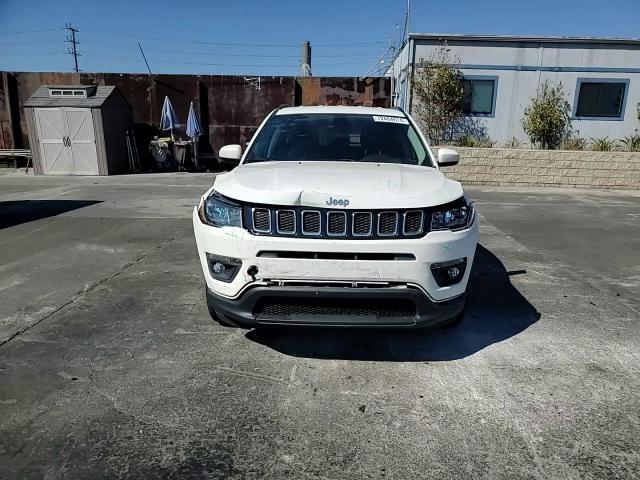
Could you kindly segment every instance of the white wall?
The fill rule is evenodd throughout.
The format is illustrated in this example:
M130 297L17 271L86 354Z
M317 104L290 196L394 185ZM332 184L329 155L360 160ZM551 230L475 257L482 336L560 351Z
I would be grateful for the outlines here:
M640 130L636 109L640 96L640 45L582 44L523 42L502 42L487 40L449 40L448 44L451 54L459 57L463 74L467 76L498 76L495 113L493 117L476 116L477 122L486 127L489 136L500 143L504 143L513 137L528 142L521 125L524 109L535 95L539 84L546 79L562 82L569 102L573 109L576 99L576 86L579 78L616 79L628 80L623 119L605 119L573 120L572 124L579 136L584 138L609 136L618 139ZM390 73L394 70L398 89L407 81L405 76L410 76L410 61L412 49L411 43L402 51ZM437 40L425 40L415 39L415 64L430 56L442 43ZM408 110L411 103L408 97L400 105Z

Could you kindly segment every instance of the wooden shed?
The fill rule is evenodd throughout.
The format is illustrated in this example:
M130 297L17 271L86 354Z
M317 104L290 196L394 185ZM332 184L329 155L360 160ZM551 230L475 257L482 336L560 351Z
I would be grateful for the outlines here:
M78 85L52 85L40 87L24 104L35 175L106 175L124 172L128 169L128 159L125 130L132 127L132 108L115 86Z

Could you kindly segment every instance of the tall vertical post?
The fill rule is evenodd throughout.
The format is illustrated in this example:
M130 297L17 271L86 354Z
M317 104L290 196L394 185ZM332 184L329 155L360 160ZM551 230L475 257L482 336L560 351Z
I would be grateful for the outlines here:
M403 33L403 40L402 44L404 45L404 43L409 40L408 39L410 32L410 0L407 0L407 4L406 11L405 21Z
M71 49L67 52L72 55L73 55L74 59L74 66L75 64L74 71L79 74L78 56L80 55L77 50L77 46L79 43L76 39L76 33L80 31L73 27L71 23L67 23L65 28L70 32L70 36L67 36L66 42L71 43Z
M302 44L301 58L300 71L300 76L304 77L308 77L312 76L311 65L311 47L309 41L303 41Z

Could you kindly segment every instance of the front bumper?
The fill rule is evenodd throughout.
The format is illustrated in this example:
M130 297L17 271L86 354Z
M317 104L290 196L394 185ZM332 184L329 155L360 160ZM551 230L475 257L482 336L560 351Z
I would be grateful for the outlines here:
M477 215L471 228L459 231L434 231L419 239L349 240L256 236L241 228L231 227L213 227L202 223L195 208L193 222L198 251L210 301L214 308L238 323L249 325L264 323L409 326L422 324L427 325L451 318L461 311L479 234ZM343 318L325 318L321 315L311 315L316 300L335 300L338 304L358 298L364 302L407 302L413 304L413 314L385 316L384 305L379 309L384 314L353 311L367 307L345 305L341 314ZM454 285L439 287L431 271L431 264L466 258L467 266L462 279ZM206 254L235 258L242 263L232 281L225 282L212 278ZM279 299L287 297L297 300L293 304L275 308L268 316L261 311L264 298ZM316 258L300 258L301 253L316 252ZM264 252L280 252L280 256L265 256ZM373 259L382 254L387 256L382 260ZM348 258L354 254L358 254L357 259ZM406 304L399 310L407 312Z
M419 239L349 240L256 236L241 228L233 227L213 227L202 223L194 207L193 222L198 252L207 287L215 294L230 299L237 299L247 289L280 280L402 283L415 286L435 302L444 301L465 293L479 235L477 214L472 227L459 231L434 231ZM412 260L352 260L321 258L275 258L259 255L266 251L293 252L312 252L334 254L354 253L372 255L384 253L408 256ZM467 268L461 281L455 285L439 287L429 269L433 263L445 262L462 258L467 258ZM237 275L228 283L214 279L209 270L207 253L239 259L242 265ZM259 272L253 277L248 270L254 265Z
M435 325L457 316L465 307L465 294L443 302L434 302L418 289L411 287L379 288L353 288L322 286L257 286L246 290L238 299L229 299L216 294L207 288L207 300L211 309L223 314L235 324L248 328L264 325L305 325L340 327L419 327Z

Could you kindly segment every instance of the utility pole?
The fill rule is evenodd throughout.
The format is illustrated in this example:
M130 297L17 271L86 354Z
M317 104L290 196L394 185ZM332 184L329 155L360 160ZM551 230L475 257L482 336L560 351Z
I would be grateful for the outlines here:
M67 54L73 55L74 59L75 68L74 69L76 73L79 73L78 58L80 55L77 51L77 46L79 43L76 39L76 33L80 31L73 27L71 23L67 23L65 29L69 31L70 35L67 36L66 41L67 43L71 43L72 47L68 50Z
M407 0L407 6L406 11L405 22L403 32L403 37L402 46L407 41L410 33L410 0Z

